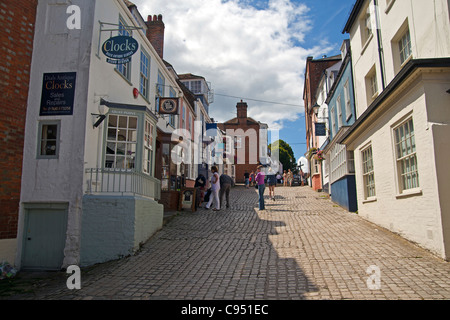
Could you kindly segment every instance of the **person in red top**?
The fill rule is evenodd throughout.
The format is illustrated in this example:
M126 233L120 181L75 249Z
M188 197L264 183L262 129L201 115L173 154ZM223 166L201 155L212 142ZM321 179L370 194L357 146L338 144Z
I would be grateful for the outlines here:
M262 166L260 164L257 168L257 174L255 180L257 181L255 181L258 186L259 200L259 210L264 210L265 208L264 198L265 184L265 173L262 171L261 170Z

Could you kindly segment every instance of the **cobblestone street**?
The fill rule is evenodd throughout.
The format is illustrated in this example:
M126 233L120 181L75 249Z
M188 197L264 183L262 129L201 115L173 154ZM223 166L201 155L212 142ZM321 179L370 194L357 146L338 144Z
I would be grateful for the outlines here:
M15 299L159 299L242 300L353 299L450 299L450 264L396 235L362 219L356 214L350 213L335 205L325 196L306 187L276 187L276 201L269 200L266 193L266 210L258 211L256 190L238 186L231 191L231 207L218 212L202 209L196 212L182 212L170 220L161 231L148 241L136 255L83 270L81 276L81 290L67 290L66 283L67 275L63 272L32 293L8 297ZM367 271L370 266L376 266L380 272L380 281L378 289L372 291L367 281L370 276Z

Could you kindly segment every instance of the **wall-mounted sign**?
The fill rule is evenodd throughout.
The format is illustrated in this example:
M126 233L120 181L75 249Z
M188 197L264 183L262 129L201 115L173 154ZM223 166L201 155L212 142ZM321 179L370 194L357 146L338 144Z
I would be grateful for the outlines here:
M102 46L102 52L108 57L107 62L113 64L122 64L127 63L131 61L130 57L134 55L138 51L139 47L138 42L134 38L127 36L115 36L117 37L112 37L105 41Z
M176 114L178 113L178 109L179 99L177 98L160 98L159 101L160 106L159 107L159 113L162 114Z
M324 123L315 123L315 135L318 136L326 136L326 124Z
M75 94L76 74L75 72L71 72L67 73L45 73L43 76L43 83L40 108L40 116L69 115L73 115L74 98Z

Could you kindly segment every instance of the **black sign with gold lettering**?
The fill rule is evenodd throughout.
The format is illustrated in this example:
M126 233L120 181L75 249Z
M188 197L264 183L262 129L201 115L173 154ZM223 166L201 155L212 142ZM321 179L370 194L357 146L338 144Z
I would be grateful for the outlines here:
M74 71L69 73L45 73L43 77L43 83L41 100L40 111L40 116L70 115L73 115L73 109L75 92L76 74Z

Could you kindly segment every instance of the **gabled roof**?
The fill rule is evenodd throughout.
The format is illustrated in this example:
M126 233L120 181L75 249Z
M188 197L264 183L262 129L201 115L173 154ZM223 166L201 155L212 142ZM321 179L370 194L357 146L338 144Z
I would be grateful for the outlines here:
M241 124L243 123L239 123L239 118L236 117L232 119L225 122L223 123L226 124ZM248 124L258 124L260 123L252 118L249 117L245 118Z
M187 73L189 74L182 74L178 75L179 77L179 79L183 80L194 79L205 80L205 78L201 76L195 75L191 73Z

